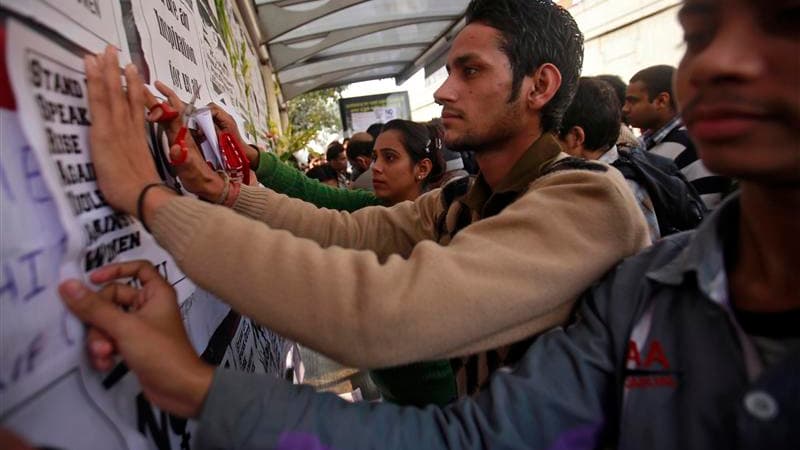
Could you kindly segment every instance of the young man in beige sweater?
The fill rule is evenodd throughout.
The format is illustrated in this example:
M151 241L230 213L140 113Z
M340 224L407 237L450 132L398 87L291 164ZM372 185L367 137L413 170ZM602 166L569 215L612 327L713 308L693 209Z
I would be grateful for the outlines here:
M160 181L150 158L141 126L146 99L141 79L133 66L126 67L127 99L120 86L118 62L113 50L86 60L92 114L92 155L101 189L109 202L118 209L138 216L189 277L243 314L300 343L352 366L375 368L428 359L478 354L459 366L461 393L474 393L492 370L520 356L514 348L478 353L520 341L565 321L577 296L619 260L648 245L648 229L624 178L601 163L567 160L552 135L575 90L582 61L582 37L571 15L549 1L473 1L467 13L468 24L454 41L448 59L449 77L434 95L440 105L449 148L475 151L481 172L467 192L437 190L391 208L368 207L351 214L321 209L262 188L225 184L216 174L202 171L204 164L180 166L183 184L203 198L232 205L232 210L178 195L165 187L147 187Z

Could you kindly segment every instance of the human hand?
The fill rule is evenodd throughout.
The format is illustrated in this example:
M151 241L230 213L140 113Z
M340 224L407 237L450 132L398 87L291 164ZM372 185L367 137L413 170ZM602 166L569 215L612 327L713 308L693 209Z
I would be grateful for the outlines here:
M206 164L204 157L192 137L188 133L185 138L185 144L187 153L184 162L173 167L184 188L204 199L215 202L220 196L224 188L224 180ZM174 142L178 132L183 125L180 115L186 106L174 91L160 81L155 81L155 88L167 98L167 103L178 112L179 116L172 120L164 123L167 133L167 137L170 142ZM148 109L147 119L152 122L158 122L163 112L161 108L152 108L161 102L146 88L144 92L145 105ZM180 145L171 145L169 151L169 160L178 160L182 151Z
M229 114L221 107L215 103L212 102L207 105L212 115L215 124L221 132L229 133L240 139L241 137L239 131L238 126L233 117Z
M8 429L0 427L0 448L8 450L36 450L28 444L23 438L17 435Z
M103 54L85 56L84 60L87 78L88 98L92 123L90 130L90 152L97 178L97 183L105 198L113 208L135 215L138 195L145 185L161 181L150 153L145 134L144 107L143 98L144 84L135 66L129 64L124 71L127 84L127 93L122 89L121 74L116 49L109 45Z
M92 273L89 278L95 283L109 283L98 292L93 292L77 280L68 280L59 285L59 291L67 308L80 319L90 325L87 341L90 362L97 370L106 371L113 367L115 354L119 353L138 379L147 398L159 408L182 417L196 417L199 413L213 379L213 368L200 359L188 339L181 318L174 290L148 261L136 261L108 265ZM142 288L138 289L114 280L133 276L141 282Z
M218 105L212 102L208 106L215 124L222 133L229 133L233 135L238 145L244 152L249 162L251 169L256 170L258 166L259 152L242 139L238 126L233 117Z

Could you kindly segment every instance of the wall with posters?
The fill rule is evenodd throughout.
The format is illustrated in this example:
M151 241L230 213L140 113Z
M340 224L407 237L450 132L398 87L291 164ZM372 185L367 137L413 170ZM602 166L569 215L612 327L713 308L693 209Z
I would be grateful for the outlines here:
M250 142L260 142L267 129L266 98L258 64L231 0L82 0L74 3L51 0L0 0L0 257L0 425L24 437L35 447L66 449L192 449L195 424L160 412L146 401L134 376L121 364L105 375L89 369L83 350L84 328L64 308L56 292L58 281L71 276L86 279L88 273L109 262L148 258L176 289L186 329L198 353L209 362L239 370L283 376L294 361L286 361L291 343L232 311L224 303L196 287L134 218L114 212L99 193L89 155L88 129L91 120L81 57L87 52L99 52L107 45L118 47L123 64L133 61L150 83L161 79L188 100L194 87L200 87L200 103L217 102L233 113ZM170 177L155 130L150 128L151 150L166 179Z

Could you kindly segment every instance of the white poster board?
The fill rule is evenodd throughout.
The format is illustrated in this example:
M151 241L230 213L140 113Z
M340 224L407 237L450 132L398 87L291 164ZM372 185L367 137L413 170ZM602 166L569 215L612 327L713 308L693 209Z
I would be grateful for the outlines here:
M186 101L190 97L195 86L200 86L199 106L212 102L234 109L243 119L242 136L253 143L264 140L268 127L266 94L258 65L258 60L242 26L237 22L232 1L219 2L211 0L141 0L133 3L133 15L150 81L160 80L170 86Z
M176 289L184 321L195 349L209 362L239 370L283 375L289 343L237 314L208 293L197 289L135 219L112 211L98 192L88 151L89 116L87 106L85 77L81 58L26 25L10 18L5 24L7 33L6 60L18 110L0 109L0 200L3 204L0 273L0 424L23 436L34 445L66 449L155 449L190 448L196 423L169 416L151 407L143 396L136 380L121 363L106 375L89 369L83 350L84 328L64 308L56 292L59 280L70 277L82 278L104 263L142 258L150 260Z
M114 46L120 53L120 59L123 64L130 62L129 52L118 0L92 0L74 1L52 0L0 0L0 5L30 18L52 30L56 31L71 40L94 52L100 52L108 45Z

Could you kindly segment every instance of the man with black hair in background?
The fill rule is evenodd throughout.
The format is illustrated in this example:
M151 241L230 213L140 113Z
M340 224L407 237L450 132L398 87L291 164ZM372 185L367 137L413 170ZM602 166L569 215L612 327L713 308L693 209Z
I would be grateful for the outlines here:
M608 74L604 74L593 77L607 83L613 90L618 100L620 111L624 105L627 88L627 84L617 75ZM627 120L622 113L619 137L617 139L617 146L629 149L639 147L640 143L628 125Z
M597 78L581 77L575 96L565 113L557 136L564 151L573 156L590 160L598 160L611 165L620 158L617 145L621 122L620 105L611 86ZM660 236L659 226L652 201L645 188L634 180L626 178L644 215L649 227L651 241L655 242Z
M357 132L351 137L347 151L347 157L350 163L352 174L352 181L350 184L350 189L362 189L374 191L372 183L372 171L371 167L373 155L374 138L368 132Z
M673 160L680 170L695 188L709 209L715 208L730 188L730 179L710 172L698 157L695 147L678 112L672 82L676 68L666 65L656 65L641 70L632 77L627 88L623 113L629 124L640 129L643 133L641 140L646 150Z
M346 189L349 184L347 173L348 162L347 155L344 145L337 141L333 141L328 146L326 150L326 158L327 162L337 173L337 185L339 188Z

